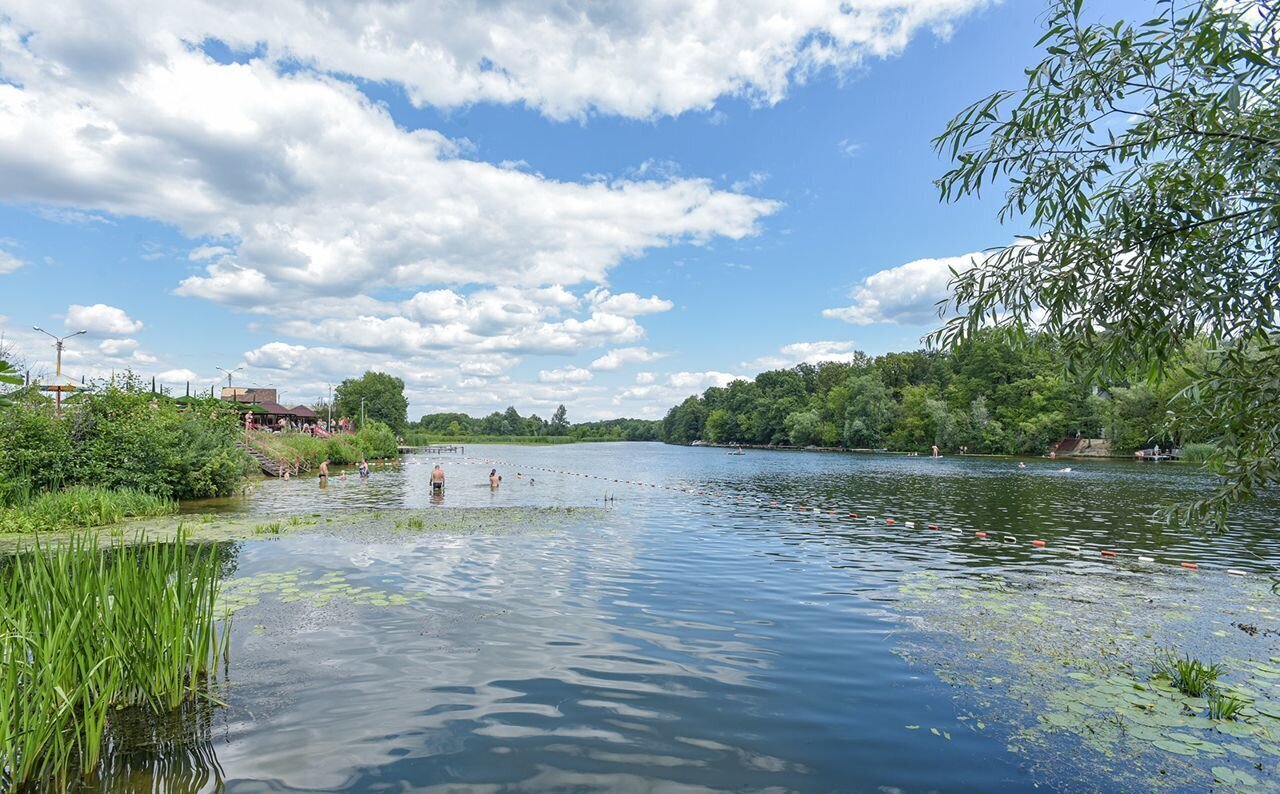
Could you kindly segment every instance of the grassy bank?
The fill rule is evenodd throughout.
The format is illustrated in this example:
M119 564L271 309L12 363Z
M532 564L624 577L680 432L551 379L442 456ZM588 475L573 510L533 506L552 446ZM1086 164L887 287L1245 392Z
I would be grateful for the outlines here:
M0 533L23 533L96 527L118 523L127 518L162 516L177 512L177 501L132 488L110 489L99 487L77 486L65 490L48 492L14 499L11 506L0 509Z
M110 746L112 726L125 715L143 709L162 715L209 696L209 688L225 645L227 624L217 621L215 606L219 590L219 561L213 546L193 547L183 542L100 549L97 538L81 536L52 549L41 549L18 555L0 569L0 790L65 786L72 773L97 770Z
M353 434L341 434L325 439L301 433L282 433L254 432L250 438L253 444L273 457L298 465L305 469L313 469L326 459L337 465L349 465L358 463L361 459L368 460L395 458L398 453L398 444L394 434L387 426L380 423L370 422L366 427Z

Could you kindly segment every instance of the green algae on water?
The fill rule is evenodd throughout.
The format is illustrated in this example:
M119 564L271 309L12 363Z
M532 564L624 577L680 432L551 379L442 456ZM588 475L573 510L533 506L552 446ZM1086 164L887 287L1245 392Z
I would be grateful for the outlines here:
M1280 790L1280 782L1271 770L1280 764L1280 661L1272 632L1249 634L1230 625L1242 615L1263 629L1280 630L1268 585L1254 581L1227 581L1222 577L1165 575L1111 568L1090 568L1077 572L945 576L925 571L906 577L897 592L897 604L921 635L901 643L899 653L911 662L932 667L940 679L956 688L956 699L1007 736L1007 746L1042 776L1073 788L1157 789L1162 788L1267 792ZM1185 696L1166 679L1153 675L1154 663L1170 650L1221 661L1220 694L1247 702L1235 719L1210 719L1210 699Z

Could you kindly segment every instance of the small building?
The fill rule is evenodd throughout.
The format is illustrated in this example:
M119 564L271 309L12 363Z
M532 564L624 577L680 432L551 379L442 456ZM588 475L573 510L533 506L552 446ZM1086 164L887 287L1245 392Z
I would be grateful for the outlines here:
M276 389L272 388L240 387L222 387L221 392L221 399L230 402L255 404L278 403L278 393Z

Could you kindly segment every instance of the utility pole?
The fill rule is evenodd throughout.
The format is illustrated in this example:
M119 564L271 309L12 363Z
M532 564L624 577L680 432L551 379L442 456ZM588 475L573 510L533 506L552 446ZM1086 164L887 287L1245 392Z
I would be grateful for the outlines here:
M57 397L57 415L61 416L61 394L64 389L64 385L61 381L61 358L65 341L70 338L87 333L87 330L81 330L63 337L58 337L51 333L37 326L33 326L33 330L47 335L55 340L56 354L56 374L57 382L53 389L56 393Z
M361 399L360 414L360 428L363 429L365 425L365 411L364 407L365 403L365 399L363 396Z
M327 424L326 429L328 432L332 432L332 384L328 382L327 386L328 390L327 394L328 394L326 402L327 408Z

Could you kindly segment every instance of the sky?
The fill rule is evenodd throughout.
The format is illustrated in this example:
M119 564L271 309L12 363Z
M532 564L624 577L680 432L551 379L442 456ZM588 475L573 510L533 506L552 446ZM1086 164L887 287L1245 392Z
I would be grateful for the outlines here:
M1028 230L996 222L1000 193L944 205L933 182L948 167L930 143L954 114L992 91L1019 86L1044 26L1041 0L703 0L482 0L420 1L9 0L0 11L0 334L19 359L38 374L53 371L53 345L33 325L59 335L86 330L65 345L63 373L79 380L130 370L180 393L227 382L218 367L234 371L234 385L277 388L285 404L315 403L340 381L374 368L404 379L412 418L444 410L483 415L509 406L547 418L563 402L572 421L625 416L657 419L687 395L771 368L916 348L938 320L950 270ZM1116 0L1099 6L1107 12L1151 4Z

